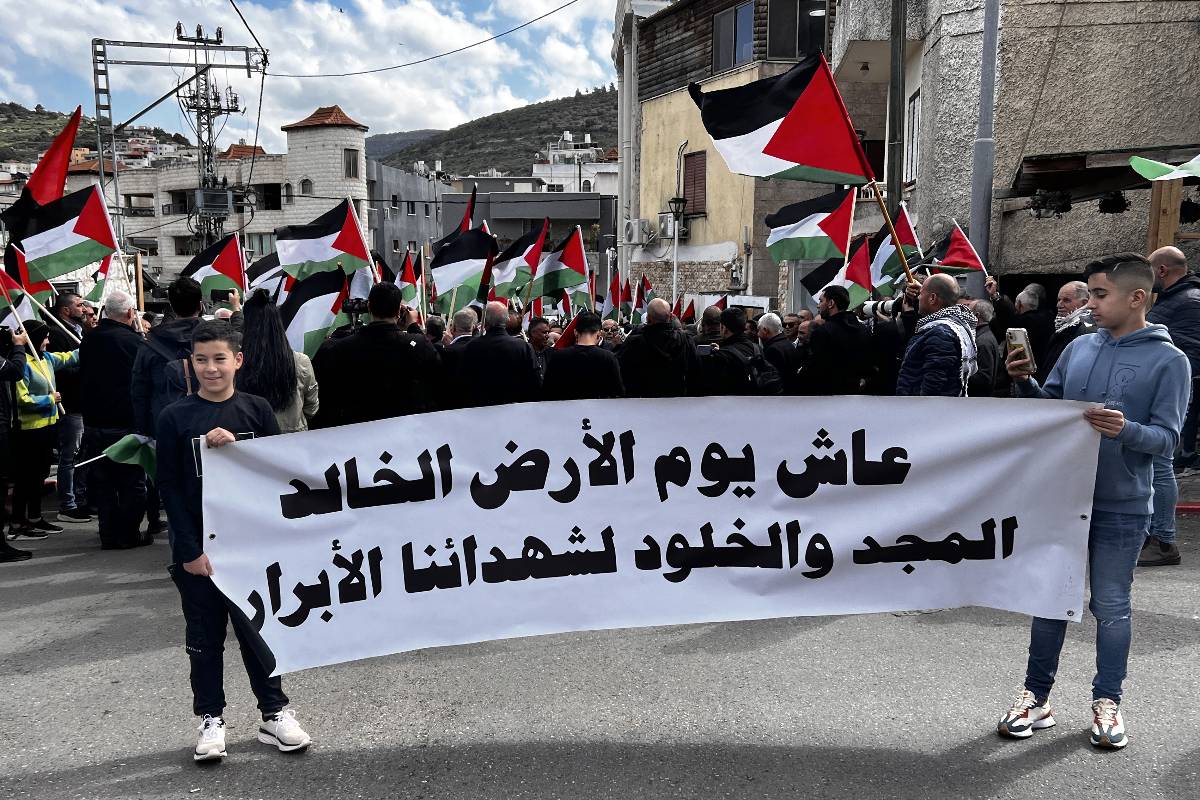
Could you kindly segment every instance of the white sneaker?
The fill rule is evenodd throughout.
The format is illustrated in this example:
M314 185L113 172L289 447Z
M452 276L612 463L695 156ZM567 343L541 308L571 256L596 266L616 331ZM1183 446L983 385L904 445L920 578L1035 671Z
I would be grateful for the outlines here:
M276 713L270 720L261 721L257 737L260 742L276 746L280 751L289 752L300 750L308 747L311 743L311 738L300 726L296 720L294 711L288 709Z
M998 724L998 733L1002 736L1010 738L1027 738L1033 735L1033 731L1053 727L1056 723L1051 711L1048 700L1039 705L1034 694L1022 687L1012 705Z
M200 731L197 745L194 754L194 761L203 761L223 758L227 755L225 741L225 724L222 718L205 715L198 729Z
M1093 746L1108 749L1119 749L1125 747L1128 742L1119 705L1111 699L1103 698L1092 702L1093 720L1090 736L1090 741Z

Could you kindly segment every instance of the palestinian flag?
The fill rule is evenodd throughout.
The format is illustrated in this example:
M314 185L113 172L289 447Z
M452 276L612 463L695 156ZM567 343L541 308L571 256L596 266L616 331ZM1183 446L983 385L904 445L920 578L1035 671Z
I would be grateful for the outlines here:
M287 290L294 281L280 266L277 253L271 253L252 263L246 270L247 295L259 289L263 289L269 293L276 304L282 304L287 295Z
M588 269L581 231L577 225L554 250L544 255L539 264L536 276L532 280L532 297L559 297L563 290L586 284Z
M422 311L424 272L420 252L415 254L411 251L406 251L397 284L401 290L402 302L408 307Z
M44 303L56 293L52 284L46 281L34 282L30 279L24 252L15 243L10 243L6 248L4 254L4 266L6 274L21 288L24 293L29 295L38 303Z
M496 296L502 298L510 298L521 294L522 289L529 284L541 259L549 229L549 219L544 217L542 226L523 235L497 256L494 267L494 283Z
M85 299L90 302L97 303L102 302L105 295L105 287L109 270L113 256L110 254L101 261L100 267L92 277L95 283L91 291L86 295Z
M871 269L871 238L864 235L851 243L851 250L847 257L844 270L835 281L846 288L850 296L850 309L856 308L870 298L873 289Z
M472 229L473 223L473 215L476 202L477 190L477 184L474 184L472 190L471 195L468 201L463 218L457 228L441 239L431 244L432 252L435 257L439 253L441 249L453 242L458 236Z
M490 259L494 258L498 251L495 238L480 227L458 234L455 239L437 250L430 266L430 274L437 287L439 298L439 307L448 314L455 312L475 298L484 269ZM452 301L457 308L448 308Z
M652 286L646 276L642 274L637 293L637 299L633 308L632 319L634 324L638 324L642 321L649 303L656 296Z
M156 447L155 440L139 434L128 434L104 450L103 455L118 463L141 466L147 474L152 478L156 477Z
M696 323L695 301L693 300L689 302L687 309L684 312L680 319L681 323L686 324Z
M301 281L315 273L333 271L340 267L347 274L361 268L371 268L371 257L352 203L347 199L309 224L276 228L276 248L279 261L284 271Z
M955 219L952 230L935 245L929 255L930 265L945 273L955 274L976 271L986 272L984 264L968 238Z
M475 296L475 303L482 309L490 299L495 296L493 281L494 262L495 258L494 254L489 254L485 263L484 269L480 276L477 290Z
M1200 177L1200 153L1190 160L1178 166L1173 166L1169 164L1135 156L1130 158L1130 166L1142 177L1151 181Z
M800 282L810 295L815 298L820 294L821 290L835 281L846 266L846 257L828 259L815 267L808 274L801 278Z
M62 197L69 166L71 153L81 119L81 107L77 106L68 123L54 140L31 174L17 201L0 215L6 225L15 238L23 238L28 219L39 206L48 204Z
M574 307L581 310L585 309L595 311L595 284L596 276L589 263L588 268L587 281L575 291L571 293L571 301Z
M764 222L771 230L766 242L767 248L776 264L786 260L822 260L845 255L848 250L854 216L856 192L852 190L842 190L809 200L789 205L766 217Z
M396 274L381 254L376 250L371 250L371 255L375 270L378 277L381 282L386 282L395 283L397 278Z
M619 322L620 315L620 300L621 290L620 277L618 272L614 271L612 277L601 311L601 315L602 319L611 319Z
M336 268L332 271L318 272L303 280L296 281L290 290L286 299L280 306L280 313L291 349L312 357L330 332L338 326L342 303L349 292L349 282L343 270Z
M683 311L682 310L682 296L678 296L676 300L674 307L672 309L672 315L678 319L681 319Z
M13 278L5 272L0 272L0 319L0 324L9 327L12 331L23 327L23 323L37 319L38 315L34 304L30 297ZM15 249L13 244L7 246Z
M871 279L875 290L885 295L892 295L897 279L905 275L899 252L885 223L872 239ZM923 257L921 246L904 203L901 205L893 224L904 255L909 264L915 263Z
M563 331L561 335L554 345L554 349L565 349L576 343L576 329L579 316L575 315L567 326Z
M621 293L620 313L627 318L631 317L633 309L633 297L628 277L626 277Z
M202 292L208 293L214 290L235 289L244 294L246 287L246 266L238 235L236 231L225 236L193 258L181 273L181 277L190 277L200 284Z
M728 89L703 92L697 83L689 84L689 92L700 110L702 122L731 172L752 176L811 181L821 183L860 185L875 180L824 56L819 53L804 59L786 73Z
M728 309L728 294L720 296L722 297L712 305L722 311Z
M20 240L27 262L27 268L31 279L35 282L47 281L99 261L116 251L117 247L111 221L98 188L93 185L37 208L29 217L25 234Z

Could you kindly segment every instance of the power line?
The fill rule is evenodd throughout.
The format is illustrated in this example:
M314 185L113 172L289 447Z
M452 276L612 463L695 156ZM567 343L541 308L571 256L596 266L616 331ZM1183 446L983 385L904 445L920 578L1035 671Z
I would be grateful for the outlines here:
M379 73L404 68L421 64L462 52L499 39L548 17L574 4L580 0L567 0L569 1L541 15L500 33L474 43L417 60L399 64L365 70L341 73L305 74L291 74L271 73L277 77L290 78L315 78L348 77Z

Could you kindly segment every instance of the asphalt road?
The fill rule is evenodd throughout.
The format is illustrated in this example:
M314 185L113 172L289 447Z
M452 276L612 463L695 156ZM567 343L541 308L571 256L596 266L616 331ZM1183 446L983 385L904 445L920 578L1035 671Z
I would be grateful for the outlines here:
M38 557L0 569L0 798L621 798L1169 798L1200 798L1200 679L1200 518L1182 519L1183 566L1139 571L1135 588L1134 642L1124 708L1132 744L1120 753L1096 752L1086 743L1095 622L1070 626L1054 703L1059 726L1020 743L1002 740L992 731L1023 675L1028 621L1019 615L971 608L918 616L875 615L634 629L528 638L415 652L286 676L283 685L315 744L308 753L285 755L255 741L257 713L231 635L227 652L228 758L221 765L197 766L190 759L195 737L177 592L166 576L166 544L124 552L101 552L92 526L74 526L62 535L29 546Z

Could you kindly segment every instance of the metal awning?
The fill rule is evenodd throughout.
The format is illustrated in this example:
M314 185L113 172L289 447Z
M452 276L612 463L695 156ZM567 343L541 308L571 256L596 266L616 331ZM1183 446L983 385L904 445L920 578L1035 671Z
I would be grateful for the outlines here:
M1173 145L1157 147L1090 151L1026 156L1019 167L1009 191L997 196L1012 198L1033 196L1038 190L1070 192L1073 203L1097 198L1109 192L1138 188L1149 188L1149 183L1129 167L1129 157L1136 156L1176 164L1186 161L1200 152L1200 143L1187 145ZM1200 183L1200 180L1190 180L1185 183Z

